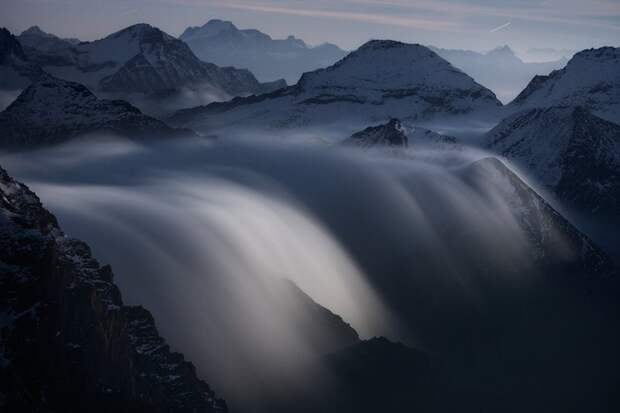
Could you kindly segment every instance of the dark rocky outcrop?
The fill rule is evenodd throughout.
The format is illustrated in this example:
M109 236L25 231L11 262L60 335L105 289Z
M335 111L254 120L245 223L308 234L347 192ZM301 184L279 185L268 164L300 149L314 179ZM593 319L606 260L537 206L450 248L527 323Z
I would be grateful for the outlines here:
M65 236L59 227L54 216L43 208L38 198L27 187L11 178L0 167L0 411L23 411L68 412L77 411L104 412L226 412L226 404L216 396L206 383L198 378L194 366L177 353L172 352L158 333L153 319L148 311L140 307L129 307L124 305L109 266L100 266L85 243Z
M396 119L392 119L387 123L376 126L372 126L354 134L349 138L344 141L344 144L365 147L369 147L377 145L388 146L399 146L404 147L408 146L408 137L404 130L400 121Z

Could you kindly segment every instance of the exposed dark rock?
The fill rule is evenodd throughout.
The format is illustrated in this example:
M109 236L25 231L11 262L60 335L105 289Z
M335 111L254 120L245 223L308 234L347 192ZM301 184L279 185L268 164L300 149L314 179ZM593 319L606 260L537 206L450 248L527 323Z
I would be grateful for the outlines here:
M77 411L108 412L226 412L226 404L217 398L208 385L197 377L194 367L179 354L172 352L158 333L150 313L143 308L124 306L109 266L100 266L85 243L66 237L59 228L54 216L44 209L35 194L11 178L0 167L0 410L13 412L24 411L64 412Z

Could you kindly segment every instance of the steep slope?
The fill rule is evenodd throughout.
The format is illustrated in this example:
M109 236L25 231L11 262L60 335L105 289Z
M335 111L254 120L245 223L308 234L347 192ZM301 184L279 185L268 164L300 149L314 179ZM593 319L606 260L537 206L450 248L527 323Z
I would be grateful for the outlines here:
M326 125L341 122L353 122L362 125L384 121L394 117L402 120L425 119L437 116L469 115L473 116L495 113L501 105L492 92L479 85L475 81L423 46L392 41L373 40L367 43L331 67L304 74L297 85L269 94L205 106L180 112L171 119L178 125L190 125L198 130L238 125L271 128Z
M620 126L593 115L588 109L581 107L557 107L529 109L519 112L504 120L486 135L486 147L513 161L548 189L555 193L559 199L571 205L598 214L613 216L620 208Z
M183 42L147 24L137 24L93 42L83 42L74 46L60 58L52 53L46 53L38 56L37 60L46 71L58 77L83 83L94 90L102 90L110 92L139 93L156 92L187 87L208 86L231 96L269 91L284 84L266 85L260 84L249 71L230 68L222 68L199 60Z
M397 119L391 119L389 122L375 126L371 126L361 131L355 133L351 136L343 141L343 144L351 146L357 146L365 148L393 146L396 147L418 146L428 148L441 148L447 146L453 146L456 142L455 138L448 136L439 134L424 128L416 127L408 127L404 125Z
M83 411L226 412L226 404L214 396L208 385L196 376L195 368L178 353L173 353L158 334L152 316L144 308L124 306L109 266L102 266L92 257L88 246L82 242L66 237L59 228L54 216L44 209L36 195L22 184L15 181L0 167L0 321L0 407L4 411Z
M17 39L6 29L0 27L0 90L21 90L42 74L42 70L37 65L30 61Z
M124 101L99 99L82 85L45 75L22 92L16 100L4 111L0 113L0 128L2 135L0 146L7 148L28 148L59 143L83 134L99 131L113 132L132 138L153 138L178 136L184 134L191 135L190 131L182 131L171 128L162 122L142 114L138 109Z
M230 21L210 20L204 26L187 28L179 38L187 43L195 54L204 61L209 61L221 66L232 66L248 69L261 80L268 81L284 78L288 83L295 84L303 73L331 65L345 56L346 52L334 45L326 43L315 47L309 47L301 40L291 36L285 39L273 39L269 36L257 30L251 29L240 30Z
M483 85L494 91L500 100L507 103L514 99L527 85L530 80L536 75L545 75L554 70L564 67L568 60L563 58L556 61L541 63L526 63L516 56L513 50L507 46L503 46L484 53L466 50L443 49L431 47L433 51L456 67L462 70Z
M589 49L576 53L563 70L557 70L546 76L535 76L528 85L507 107L509 111L516 111L527 108L558 106L583 106L589 109L596 115L616 123L620 123L620 48L604 47L597 49Z
M615 275L617 271L609 257L584 234L560 214L504 164L496 158L485 158L468 166L463 172L464 178L473 186L482 192L488 191L489 185L511 205L512 212L528 236L532 255L535 260L555 268L548 273L564 271L578 275L583 279L604 280Z

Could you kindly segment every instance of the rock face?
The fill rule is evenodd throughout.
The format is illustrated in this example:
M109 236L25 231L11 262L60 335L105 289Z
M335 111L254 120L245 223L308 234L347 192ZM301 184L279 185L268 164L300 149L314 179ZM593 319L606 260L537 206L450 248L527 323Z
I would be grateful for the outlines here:
M230 21L210 20L204 26L187 28L180 37L201 60L212 62L221 66L231 66L248 69L262 81L270 81L283 78L291 84L295 84L303 73L331 65L345 56L346 52L334 45L326 43L315 47L309 47L301 40L291 36L285 39L273 39L268 35L253 29L240 30Z
M537 75L545 75L554 70L563 68L567 62L567 58L561 58L555 61L540 63L526 63L516 56L513 50L507 46L503 46L484 53L467 50L444 49L431 47L433 51L456 67L462 70L481 84L492 90L502 102L508 103L516 97L527 85L532 78Z
M82 83L94 90L129 93L154 93L188 87L208 87L224 96L232 96L267 92L286 85L282 82L261 85L249 71L230 68L221 68L213 64L204 62L197 58L186 44L156 28L146 24L137 24L93 42L83 42L61 50L32 49L32 60L36 61L45 71L57 77Z
M561 106L583 106L589 109L596 115L620 124L620 48L604 47L602 48L585 50L578 53L570 60L564 69L555 71L547 76L535 76L528 85L507 108L513 112L527 108Z
M375 40L367 43L337 63L327 68L304 74L297 85L269 94L255 97L240 98L224 103L217 103L180 112L171 119L179 125L191 125L198 130L239 125L272 128L326 125L343 121L357 122L363 125L398 118L404 121L430 118L438 116L489 114L497 111L501 105L492 92L478 84L471 78L425 47L414 44Z
M585 107L557 107L529 109L519 112L504 120L486 135L486 147L509 159L532 175L543 185L557 195L560 200L590 213L612 215L620 209L620 126L595 116Z
M102 266L93 258L87 245L80 241L68 238L62 233L53 215L44 209L35 194L9 176L0 167L0 329L0 406L3 411L85 411L226 412L226 404L216 397L208 385L196 376L195 368L179 354L172 352L158 333L150 313L143 308L124 306L109 266Z
M18 40L6 29L0 27L0 90L19 90L25 87L44 72L35 64L29 60Z
M351 136L343 141L344 145L361 147L365 148L380 147L406 147L411 146L432 149L445 148L449 147L453 148L457 145L454 137L439 134L430 130L413 126L410 127L405 125L398 119L392 119L384 124L369 127L361 131L355 133Z
M383 146L399 146L404 147L408 146L408 137L400 121L396 119L392 119L388 123L372 127L369 127L352 135L351 137L346 139L343 143L347 145L366 147L370 147L378 145Z
M100 131L112 132L134 138L150 138L176 136L184 134L191 135L191 132L172 129L162 122L143 114L136 108L124 101L99 99L82 85L45 75L22 92L16 100L4 111L0 113L0 129L2 133L0 140L0 146L7 148L28 148L59 143L83 134Z

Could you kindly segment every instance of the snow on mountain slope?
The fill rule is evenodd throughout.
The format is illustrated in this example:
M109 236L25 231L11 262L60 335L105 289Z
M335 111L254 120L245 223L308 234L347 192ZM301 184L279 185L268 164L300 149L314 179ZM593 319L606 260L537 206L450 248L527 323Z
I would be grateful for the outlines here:
M514 162L548 189L552 190L561 200L593 212L613 213L620 209L620 126L593 115L588 109L581 107L557 107L538 108L521 111L505 119L485 136L487 147Z
M266 81L283 78L290 83L296 83L302 74L306 72L331 65L345 56L346 52L334 45L326 43L315 47L309 47L301 40L291 36L285 39L273 39L269 36L257 30L251 29L240 30L232 22L213 19L200 27L188 27L179 38L186 42L197 56L203 60L223 66L233 66L248 69L261 80Z
M42 74L41 69L31 62L18 41L8 30L0 27L0 90L21 90Z
M395 118L405 121L431 118L437 116L469 115L482 116L496 113L501 105L492 92L478 84L471 78L425 47L418 45L389 41L375 40L367 43L337 63L327 68L304 74L297 85L269 94L245 98L238 98L226 103L218 103L179 112L172 119L176 124L190 126L198 130L235 126L273 128L324 125L345 121L356 123L362 126Z
M579 52L571 59L564 69L555 71L547 76L535 76L525 89L506 107L510 110L515 111L525 108L544 107L561 105L582 106L592 110L594 114L616 123L620 123L620 48L604 47L597 49L590 49Z
M123 101L117 100L113 101L99 99L81 84L58 79L47 75L42 77L27 88L20 95L6 110L0 113L0 129L2 133L0 140L0 146L8 148L26 148L57 143L70 139L78 135L98 131L109 131L137 138L162 137L191 133L170 128L162 122L142 114L138 109Z
M565 270L569 270L587 279L605 280L611 277L616 277L617 271L611 259L584 234L558 212L501 161L496 158L488 157L475 162L468 166L462 171L462 177L482 193L488 193L501 198L509 205L513 214L529 239L529 247L535 259L555 268L554 272L566 265ZM490 203L498 200L489 199ZM615 280L615 288L619 287Z
M75 46L61 57L49 53L37 58L46 71L61 78L82 83L94 90L129 93L159 92L179 88L208 85L232 96L243 94L260 93L284 86L282 82L272 85L260 84L249 71L230 68L221 68L213 64L203 62L196 57L185 43L148 24L137 24L93 42L83 42Z
M545 75L554 70L564 67L568 60L563 58L551 62L539 63L527 63L522 61L509 46L503 46L484 53L466 50L445 49L430 47L434 51L453 65L462 70L483 85L491 89L503 102L507 103L514 99L527 85L534 75Z

